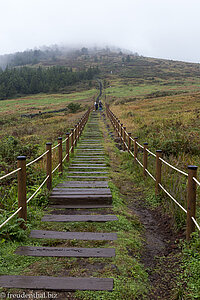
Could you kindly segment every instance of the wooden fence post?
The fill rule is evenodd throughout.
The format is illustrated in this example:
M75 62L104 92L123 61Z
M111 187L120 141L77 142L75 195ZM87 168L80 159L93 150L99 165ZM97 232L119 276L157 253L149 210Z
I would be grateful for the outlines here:
M147 168L147 162L148 154L146 148L147 150L147 147L148 143L143 143L144 148L143 151L143 174L145 178L147 174L146 170Z
M59 165L60 163L59 167L59 171L60 175L59 173L60 177L63 173L62 158L62 137L59 137L58 140L59 146L58 147L58 151Z
M69 137L70 133L66 133L66 139L67 137L66 144L66 152L67 158L66 156L66 161L69 162Z
M138 147L137 143L138 137L134 137L134 160L136 163L136 160L138 152Z
M78 122L75 126L75 146L77 146L78 138Z
M121 144L123 144L123 124L120 124L120 134Z
M128 136L128 152L132 151L131 150L131 134L129 131Z
M71 153L74 153L74 129L71 129Z
M192 219L193 216L195 219L196 211L196 183L193 179L194 176L196 179L197 173L197 166L189 165L188 168L189 171L188 176L188 184L187 203L187 222L186 235L186 239L189 240L191 236L191 233L195 231L195 225Z
M126 151L126 144L125 146L126 140L126 127L123 127L123 151Z
M46 168L46 175L50 177L47 180L47 189L50 191L52 187L52 143L46 143L46 151L50 151L47 153Z
M161 171L162 163L160 159L161 157L162 159L162 150L156 150L156 177L155 190L155 194L158 195L159 195L161 189L159 185L160 183L161 185Z
M26 200L27 202L26 195L26 156L18 156L17 159L17 167L22 169L18 171L18 208L22 207L18 214L18 217L23 219L24 221L25 222L20 222L20 227L24 229L24 230L26 229L27 213L27 205Z

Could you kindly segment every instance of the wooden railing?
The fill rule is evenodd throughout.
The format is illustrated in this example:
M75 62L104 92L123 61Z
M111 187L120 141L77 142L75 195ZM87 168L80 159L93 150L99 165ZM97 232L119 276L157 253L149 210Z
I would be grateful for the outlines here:
M91 109L88 110L74 127L71 131L71 133L66 133L66 137L63 141L61 136L58 139L58 144L52 148L52 143L46 143L46 151L36 159L26 164L26 156L17 156L17 169L1 177L0 176L0 180L2 180L16 173L17 173L18 189L18 209L7 219L0 225L0 229L11 220L14 216L18 214L18 217L23 219L24 221L20 222L20 226L24 229L26 229L27 213L27 205L36 195L42 187L46 184L49 191L51 190L52 186L52 176L57 169L58 169L60 177L63 173L63 164L65 160L69 162L70 154L74 154L74 149L77 143L88 120ZM26 171L28 167L41 160L41 159L46 156L46 177L36 191L32 194L27 201L26 182ZM57 149L58 151L58 163L56 167L52 170L52 153ZM66 143L66 154L63 159L63 144Z
M197 166L188 165L188 173L182 171L170 164L162 158L162 150L157 150L155 154L151 152L148 148L148 143L144 143L143 146L139 143L137 137L132 138L130 133L128 133L123 125L110 109L108 104L106 104L106 113L112 124L117 134L120 139L121 144L124 151L126 150L134 157L134 161L138 163L143 169L143 175L145 178L148 174L155 182L155 194L158 195L160 194L161 190L165 192L186 214L186 239L189 240L191 236L191 233L195 231L195 225L200 232L200 227L196 220L196 195L197 185L200 186L200 183L197 179ZM162 164L165 164L174 170L185 176L188 180L187 197L187 211L183 206L163 187L161 177L162 179ZM156 159L155 168L155 177L151 174L147 168L148 164L148 153ZM143 163L139 161L138 156L138 147L142 149L143 153ZM132 142L134 147L134 152L131 151L132 147Z

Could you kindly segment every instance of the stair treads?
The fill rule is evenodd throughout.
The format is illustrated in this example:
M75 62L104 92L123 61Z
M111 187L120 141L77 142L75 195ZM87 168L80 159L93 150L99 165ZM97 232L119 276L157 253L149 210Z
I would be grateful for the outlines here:
M47 206L50 208L59 209L88 209L105 208L112 208L113 206L109 204L93 204L95 205L90 204L76 205L77 204L72 205L68 204L70 205L51 205Z
M109 194L110 196L111 192L109 188L89 188L91 189L84 188L80 189L62 188L54 188L51 195L60 194L65 194L70 195L68 194L81 195L88 195L101 194L105 195Z
M89 161L86 165L86 163L78 163L72 162L72 165L71 163L70 168L73 167L92 167L90 166L98 167L102 167L106 166L106 164L96 163L89 163Z
M69 187L73 188L80 187L85 187L83 188L89 187L94 188L92 187L97 187L101 188L100 187L104 188L108 187L108 182L106 181L65 181L65 182L58 184L57 187Z
M79 147L78 146L77 151L101 151L104 149L100 148L85 148Z
M74 240L72 239L81 240L116 240L117 238L117 234L115 233L104 233L84 232L64 232L56 231L38 230L32 230L30 234L30 237L34 238L53 239Z
M64 291L87 290L105 290L112 291L113 287L113 278L93 278L71 277L62 277L40 276L30 276L8 275L0 276L0 286L6 288L39 289Z
M67 173L72 174L106 174L109 172L106 172L102 171L104 172L94 171L87 171L89 172L85 171L86 172L82 171L78 172L80 171L70 171Z
M72 248L52 247L40 247L24 246L20 246L15 252L15 254L29 256L35 256L56 257L114 257L115 255L115 249L113 248Z
M99 177L91 176L67 176L67 178L80 179L90 179L95 180L104 179L108 179L108 177L106 176L97 176Z
M117 216L113 215L44 215L42 219L43 222L103 222L112 221L116 221L118 220Z
M76 195L72 194L73 195L57 194L52 194L52 195L48 197L51 199L55 199L53 198L60 199L96 199L100 198L101 199L105 198L108 199L112 199L112 195L110 194L111 195L100 194L92 195L88 194L84 195L79 195L81 194Z
M69 166L70 171L71 170L75 169L75 170L79 169L90 170L100 169L103 170L107 169L107 167L91 166L93 167L87 166L82 166L78 165L80 166Z

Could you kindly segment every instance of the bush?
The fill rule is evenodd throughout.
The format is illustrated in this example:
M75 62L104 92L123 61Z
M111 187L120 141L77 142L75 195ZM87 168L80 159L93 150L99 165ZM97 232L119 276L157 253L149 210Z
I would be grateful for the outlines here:
M70 103L70 105L69 103L67 107L71 113L76 113L79 109L80 111L81 105L77 103L76 103Z

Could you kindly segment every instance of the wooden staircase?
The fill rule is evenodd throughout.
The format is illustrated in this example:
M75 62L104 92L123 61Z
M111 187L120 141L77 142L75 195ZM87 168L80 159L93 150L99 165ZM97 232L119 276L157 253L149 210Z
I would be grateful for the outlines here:
M104 149L102 143L102 134L99 128L99 113L92 112L83 136L75 154L73 161L69 167L68 175L65 181L59 184L52 191L50 198L50 208L58 210L56 215L54 212L43 217L41 222L82 222L84 227L85 222L115 222L119 219L113 214L93 214L93 209L112 208L112 196L106 180L108 179L108 172L104 155ZM5 275L0 277L0 286L8 288L37 289L60 291L91 290L103 290L112 291L113 287L113 278L60 277L42 276L9 276ZM80 257L84 258L93 257L111 257L115 256L115 248L82 248L44 247L22 246L17 249L15 253L17 255L52 257ZM39 230L31 230L30 237L34 239L71 240L96 241L112 241L117 239L117 233L97 232L77 232L61 231Z

